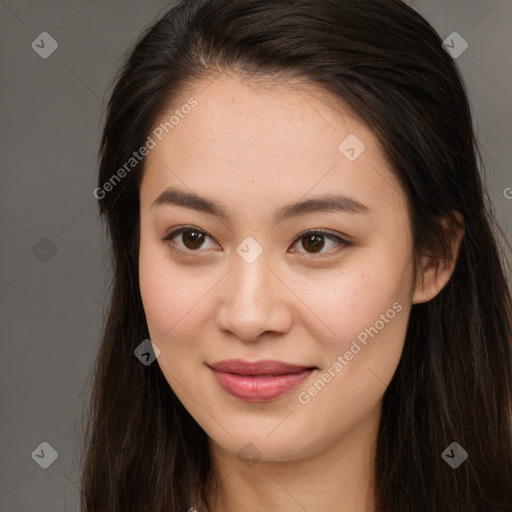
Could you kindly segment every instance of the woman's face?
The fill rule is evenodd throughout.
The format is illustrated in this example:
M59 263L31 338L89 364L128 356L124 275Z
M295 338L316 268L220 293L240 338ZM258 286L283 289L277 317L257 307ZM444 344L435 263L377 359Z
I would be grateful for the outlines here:
M400 360L411 304L418 300L412 280L412 241L405 196L373 134L341 103L311 86L249 85L232 76L222 75L215 80L198 82L158 121L167 124L154 127L141 188L140 287L151 340L161 352L156 363L181 402L215 443L233 455L249 445L265 461L289 461L315 455L343 438L375 412ZM233 358L253 362L273 360L315 370L292 374L286 369L259 368L265 378L213 371L210 365ZM172 228L185 225L189 230L163 241Z

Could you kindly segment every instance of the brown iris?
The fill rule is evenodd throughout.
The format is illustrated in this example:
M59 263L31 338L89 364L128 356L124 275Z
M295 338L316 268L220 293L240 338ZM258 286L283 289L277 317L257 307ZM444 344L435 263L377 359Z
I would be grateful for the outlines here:
M189 249L196 249L200 248L204 241L205 234L198 231L192 230L182 231L182 239L185 246ZM190 240L190 243L187 241Z
M323 241L324 236L317 234L313 234L307 235L301 238L302 242L302 246L307 250L312 247L312 252L317 252L321 250L324 246L324 239ZM306 243L304 242L306 239Z

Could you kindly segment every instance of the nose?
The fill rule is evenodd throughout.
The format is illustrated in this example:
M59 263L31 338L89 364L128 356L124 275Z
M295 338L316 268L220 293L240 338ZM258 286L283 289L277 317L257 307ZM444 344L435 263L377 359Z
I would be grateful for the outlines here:
M286 285L278 272L269 267L267 259L261 256L254 262L248 263L236 255L233 267L225 279L225 285L218 290L221 304L217 311L217 326L225 334L243 341L253 342L261 339L263 335L268 336L286 333L291 328L293 317L291 308L294 295Z

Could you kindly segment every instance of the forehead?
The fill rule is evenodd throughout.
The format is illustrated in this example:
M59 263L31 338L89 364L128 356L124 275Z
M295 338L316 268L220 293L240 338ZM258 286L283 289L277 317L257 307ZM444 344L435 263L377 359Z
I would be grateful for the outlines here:
M288 199L296 200L310 193L343 192L371 205L377 195L394 203L405 200L377 138L345 102L316 86L299 84L295 82L253 83L231 75L221 75L216 78L202 80L187 87L159 117L154 127L163 126L174 114L175 124L169 125L146 158L145 172L141 193L153 201L168 185L179 185L201 195L241 198L241 192L249 187L254 201L278 199L285 194ZM192 108L181 108L192 99L198 103Z
M341 136L351 131L365 141L367 149L375 153L383 153L372 133L347 103L317 86L300 84L297 80L261 81L253 82L235 75L220 75L214 78L201 80L186 88L160 116L158 123L164 122L191 98L195 98L198 105L171 131L182 144L191 139L191 129L195 140L201 140L203 146L208 146L208 154L211 158L217 152L223 159L228 158L232 151L237 157L250 152L251 148L259 147L288 156L314 151L337 151ZM195 156L199 156L202 147L186 143L183 149L193 148ZM184 120L189 117L194 119L193 127Z

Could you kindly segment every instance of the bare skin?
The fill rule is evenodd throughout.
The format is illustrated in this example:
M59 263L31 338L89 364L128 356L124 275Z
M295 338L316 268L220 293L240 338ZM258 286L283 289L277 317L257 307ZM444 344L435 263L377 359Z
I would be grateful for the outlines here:
M411 305L430 300L445 286L453 271L454 260L425 275L424 283L413 282L412 238L405 196L374 135L344 103L311 86L247 83L232 75L222 75L214 80L197 82L162 117L163 121L192 96L198 103L148 154L140 195L141 205L140 286L151 339L161 352L157 360L171 388L210 438L210 452L221 486L209 493L209 511L305 511L370 512L375 510L373 477L376 443L383 396L401 357ZM221 388L207 364L233 357L253 361L272 359L318 368L302 384L276 399L252 403L235 397ZM274 213L287 205L333 193L346 195L369 207L367 212L319 211L274 222ZM222 203L230 220L181 206L167 204L151 205L168 186ZM304 232L320 229L349 242L349 246L321 234L323 246L317 253ZM163 241L170 229L182 225L205 235L202 244L186 232ZM355 139L349 139L348 152L339 146L351 133L364 143L365 149L352 161ZM253 254L259 247L262 253L249 263L237 251L241 244ZM461 233L453 247L458 251Z

